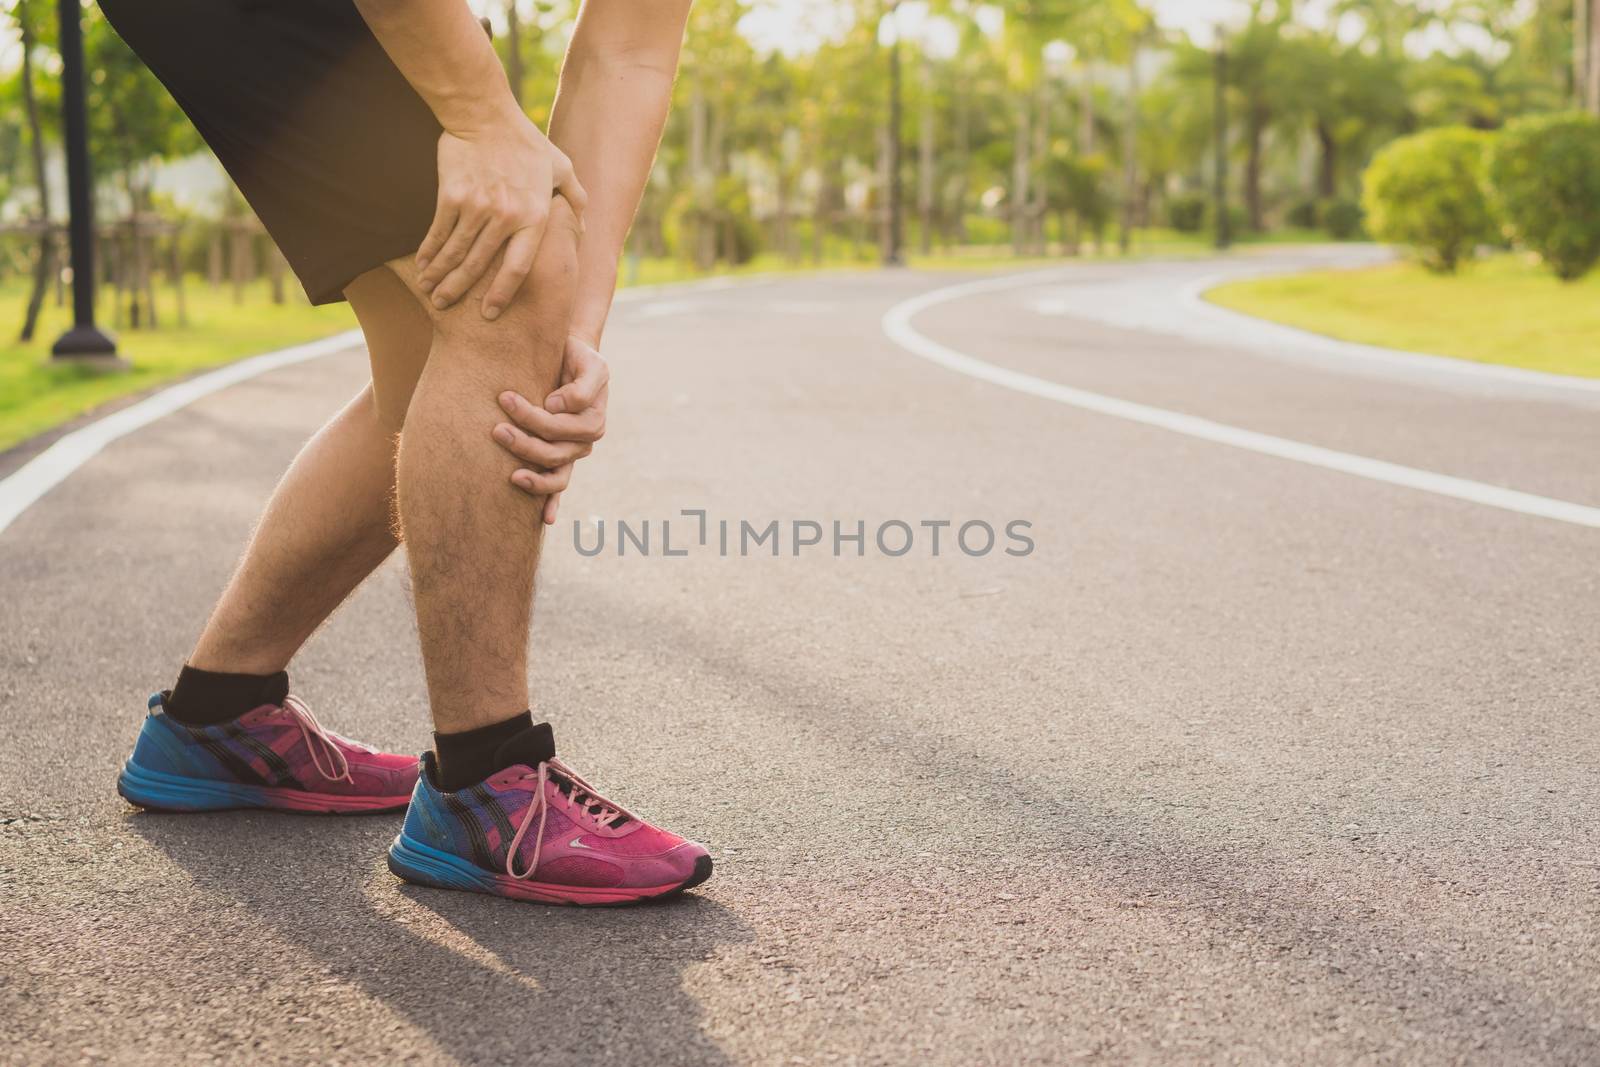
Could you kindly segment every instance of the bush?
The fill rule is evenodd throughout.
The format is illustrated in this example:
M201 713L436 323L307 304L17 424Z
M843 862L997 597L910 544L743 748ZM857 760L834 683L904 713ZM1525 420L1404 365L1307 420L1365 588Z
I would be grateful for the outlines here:
M1463 259L1470 258L1477 245L1495 238L1494 218L1485 188L1484 171L1490 135L1463 127L1437 128L1396 140L1379 152L1364 175L1363 203L1370 232L1381 241L1412 246L1428 269L1452 274Z
M1183 233L1198 233L1204 228L1207 211L1207 203L1204 197L1192 193L1171 197L1167 207L1169 223L1174 230Z
M1286 212L1285 221L1289 226L1301 229L1314 229L1318 227L1321 206L1317 200L1309 199L1297 202Z
M1231 240L1236 242L1249 234L1249 216L1245 208L1241 205L1230 203L1227 209L1227 215ZM1215 233L1217 222L1214 203L1208 202L1205 214L1205 230Z
M1557 276L1570 282L1586 274L1600 259L1600 121L1579 112L1515 119L1500 133L1489 157L1489 179L1496 203L1513 236L1519 243L1537 253Z
M1322 224L1328 234L1336 240L1342 241L1355 239L1361 235L1364 217L1360 203L1346 199L1338 199L1329 202L1322 212Z

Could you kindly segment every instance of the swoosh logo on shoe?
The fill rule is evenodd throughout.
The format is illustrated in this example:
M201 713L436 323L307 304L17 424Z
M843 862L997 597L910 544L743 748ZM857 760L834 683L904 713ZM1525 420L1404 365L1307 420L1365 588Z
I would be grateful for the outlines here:
M592 846L587 846L582 843L582 835L580 834L572 839L568 844L568 848L596 851Z

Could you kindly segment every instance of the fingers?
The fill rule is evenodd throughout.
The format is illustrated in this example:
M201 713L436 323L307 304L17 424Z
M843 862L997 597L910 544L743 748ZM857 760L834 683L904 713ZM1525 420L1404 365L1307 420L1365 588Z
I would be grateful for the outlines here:
M490 320L496 319L521 288L534 263L543 232L543 219L539 226L522 229L514 233L506 244L501 266L483 297L481 310L484 317Z
M570 483L573 467L569 464L562 467L546 471L519 469L512 474L511 480L514 485L530 495L541 496L556 494L567 488Z
M488 269L509 233L507 225L501 218L495 217L485 224L478 233L469 251L457 267L449 272L432 290L433 305L440 310L448 307L469 290Z
M580 233L582 232L582 220L588 201L587 193L577 179L570 160L563 154L559 154L555 162L553 173L553 186L568 202L579 219Z
M564 372L573 379L550 394L545 401L545 410L553 414L577 413L596 405L609 382L609 367L599 352L585 342L575 337L569 337L564 356Z
M459 213L458 206L454 198L441 191L436 206L436 213L431 226L419 248L416 258L416 267L420 276L442 247L454 229Z
M546 498L543 511L543 520L546 525L555 525L561 493L557 492Z
M551 469L569 465L575 461L590 454L592 447L591 443L576 441L551 441L532 436L507 423L499 423L492 432L492 436L499 445L520 461L536 467Z
M431 293L444 278L464 261L471 250L480 232L490 220L490 216L484 205L476 203L460 211L453 228L437 253L431 257L426 268L421 271L418 278L418 288L425 293Z
M500 396L500 406L517 426L528 433L547 442L566 441L593 444L605 435L605 413L603 404L598 403L580 412L569 414L554 414L534 405L516 393L507 391Z

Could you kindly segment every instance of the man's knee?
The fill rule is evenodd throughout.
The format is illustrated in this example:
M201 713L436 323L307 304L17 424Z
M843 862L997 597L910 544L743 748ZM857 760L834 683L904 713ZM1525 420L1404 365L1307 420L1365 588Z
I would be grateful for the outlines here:
M483 296L501 267L502 257L496 257L490 267L469 292L449 308L434 312L436 327L443 335L471 335L484 338L520 337L534 344L563 345L577 284L579 224L575 214L564 198L555 196L538 251L529 272L516 293L493 321L482 315Z

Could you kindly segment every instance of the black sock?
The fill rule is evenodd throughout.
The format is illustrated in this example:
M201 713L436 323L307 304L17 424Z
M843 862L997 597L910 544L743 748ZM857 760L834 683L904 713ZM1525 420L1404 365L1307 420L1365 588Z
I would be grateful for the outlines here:
M533 766L554 756L553 733L548 723L534 724L530 711L525 711L507 720L464 732L434 735L434 750L438 764L437 784L442 791L453 792L478 783L501 770L522 763Z
M164 710L176 720L191 725L213 725L231 721L264 704L281 705L288 694L288 677L286 671L263 675L203 671L185 664L170 695L164 702Z

